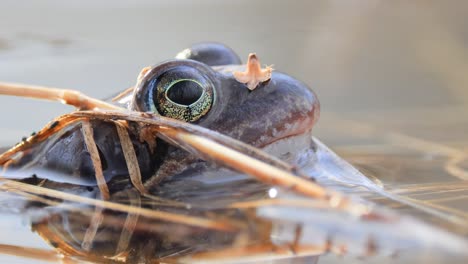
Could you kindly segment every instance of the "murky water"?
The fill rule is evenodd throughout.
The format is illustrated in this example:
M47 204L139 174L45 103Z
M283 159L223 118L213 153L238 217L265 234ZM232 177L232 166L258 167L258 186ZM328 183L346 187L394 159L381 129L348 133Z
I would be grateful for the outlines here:
M376 183L392 193L400 195L433 209L456 223L420 215L398 203L386 205L466 237L468 217L467 213L468 147L468 92L468 33L466 25L466 3L462 1L413 3L377 1L361 1L352 3L296 1L292 3L275 1L238 1L231 3L215 1L140 1L131 5L122 1L82 1L78 4L67 4L54 0L24 3L6 0L0 4L0 80L77 89L96 97L105 97L134 84L137 74L141 68L173 57L176 53L192 43L209 40L226 43L243 56L256 51L264 64L269 64L302 80L315 89L322 103L322 115L314 135L360 169ZM71 110L65 106L10 97L0 99L0 105L5 114L0 116L1 146L9 145L40 128L53 117ZM0 243L49 248L38 236L33 236L20 218L0 218ZM405 253L395 258L369 258L368 262L410 262L416 257L426 261L440 262L448 256L435 256L429 252ZM339 262L344 260L330 255L320 258L319 263ZM24 259L2 257L2 261L25 263ZM379 196L365 196L378 204ZM359 260L344 257L346 262Z

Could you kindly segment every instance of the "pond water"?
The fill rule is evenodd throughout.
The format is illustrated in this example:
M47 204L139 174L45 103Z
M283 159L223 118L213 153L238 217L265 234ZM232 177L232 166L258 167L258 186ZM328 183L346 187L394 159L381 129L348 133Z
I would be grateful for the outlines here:
M104 98L134 84L137 74L142 68L174 57L176 53L194 43L204 41L217 41L229 45L244 58L250 52L256 52L265 64L274 64L274 68L292 75L310 85L318 93L323 112L313 134L359 169L378 185L390 192L401 195L435 210L445 217L444 221L413 211L401 204L384 201L378 196L363 194L368 199L411 215L466 238L468 234L468 89L468 34L466 20L468 4L463 1L388 2L384 1L317 2L313 1L239 1L233 2L207 1L136 1L131 4L124 1L83 1L72 3L50 0L40 2L4 0L0 4L0 80L75 89L95 97ZM0 97L0 106L4 114L0 115L0 146L8 146L41 127L51 119L71 109L62 105L18 98ZM0 244L49 248L39 237L32 235L21 217L0 218ZM364 260L372 263L423 261L437 263L452 257L453 262L466 262L466 256L437 255L432 252L406 252L394 257L372 257ZM355 257L339 257L329 254L319 258L318 263L361 262ZM0 260L10 263L27 263L25 259L0 256ZM447 224L446 219L456 219L458 224Z

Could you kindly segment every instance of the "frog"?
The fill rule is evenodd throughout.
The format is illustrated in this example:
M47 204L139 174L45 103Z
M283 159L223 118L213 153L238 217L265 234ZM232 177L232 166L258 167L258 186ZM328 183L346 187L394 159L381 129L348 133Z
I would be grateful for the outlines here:
M245 65L233 50L224 44L207 42L193 45L177 54L175 58L143 69L139 75L135 86L118 93L106 101L111 104L134 113L149 114L169 118L178 124L189 123L226 138L240 141L250 146L268 151L281 143L281 155L296 151L298 144L289 144L298 138L309 151L314 143L311 132L319 117L320 105L316 95L307 85L287 74L274 70L269 66L263 67L256 53L249 54ZM94 199L98 198L139 207L143 210L177 212L186 216L188 226L197 225L187 214L206 218L200 221L205 223L218 208L215 214L233 213L228 204L246 199L253 199L269 194L271 186L213 163L190 152L163 136L145 132L145 127L133 122L126 122L125 127L136 156L143 189L139 189L129 177L129 164L114 120L90 119L89 123L93 130L92 136L98 153L102 171L109 194L105 196L99 196L103 189L99 188L90 148L83 133L85 124L78 122L67 125L43 142L31 145L7 170L10 174L17 169L23 175L32 174L17 181ZM138 225L130 228L127 223L136 216L129 212L104 210L100 206L82 211L51 209L39 202L27 202L24 207L41 211L42 216L32 222L32 229L60 251L67 255L83 257L88 260L102 261L101 257L116 259L123 256L126 261L146 261L173 254L193 245L203 245L204 250L228 246L238 239L239 232L221 232L208 228L200 230L196 228L188 229L179 223L163 222L163 231L154 233L139 230L138 226L159 226L159 222L139 216ZM270 221L240 211L236 217L257 227L248 232L249 241L267 241L272 228ZM171 236L171 225L174 231L182 227L186 235ZM60 121L55 121L46 126L45 131L56 129ZM115 221L118 226L106 225L104 221ZM34 142L36 135L32 135L26 142ZM51 211L44 217L44 211ZM215 222L214 227L222 225Z
M139 75L136 86L119 93L108 101L113 104L131 111L154 114L197 125L238 140L257 148L264 148L287 138L293 138L300 135L309 134L319 118L320 105L315 92L305 84L287 74L275 71L269 65L263 69L256 54L250 53L246 64L242 64L240 58L231 48L219 43L198 43L178 53L175 58L143 69ZM60 173L60 181L90 186L96 185L94 169L91 158L85 143L80 124L76 124L67 128L61 135L36 147L12 167L46 168L48 173L55 171ZM157 187L161 181L168 181L181 175L187 170L206 166L199 158L161 139L141 140L139 128L130 127L129 132L132 143L137 155L142 181L148 188ZM94 129L94 138L98 150L105 179L112 192L133 187L128 178L128 169L116 129L112 123L100 120L95 120L91 122ZM41 180L41 175L35 172L34 177Z
M466 242L412 219L376 206L364 200L343 195L336 190L355 192L357 187L416 208L421 207L384 190L337 155L312 135L320 114L320 104L315 93L309 86L289 75L260 64L259 57L254 53L249 54L245 65L231 48L219 43L199 43L178 53L175 58L143 69L138 76L136 85L104 101L93 101L74 92L61 96L67 91L50 89L10 89L0 82L0 93L43 98L57 98L78 107L79 111L60 117L0 157L6 178L17 172L24 176L9 179L0 178L2 190L17 193L25 199L7 202L30 217L31 228L64 256L101 263L114 262L144 263L155 262L233 261L237 257L286 257L298 254L308 256L310 261L317 261L318 255L331 251L341 254L350 251L373 255L380 247L387 253L427 243L465 251ZM287 170L284 181L278 183L278 178L261 178L261 173L252 171L257 165L271 173L278 173L264 164ZM204 136L210 143L202 150L187 135ZM236 156L234 167L215 158L225 152L224 158ZM248 170L240 170L242 162L249 163ZM108 109L90 109L90 104ZM133 153L134 162L129 162L128 153ZM130 177L137 170L139 177ZM170 133L184 136L183 140ZM304 192L306 184L311 192ZM64 120L77 120L64 124ZM434 234L429 241L427 234Z

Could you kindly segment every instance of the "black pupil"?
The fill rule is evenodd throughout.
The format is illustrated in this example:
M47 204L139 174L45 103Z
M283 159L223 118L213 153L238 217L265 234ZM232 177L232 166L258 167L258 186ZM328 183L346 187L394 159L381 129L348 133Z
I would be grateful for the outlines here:
M193 81L188 80L184 80L176 83L169 87L167 91L167 95L168 99L169 99L175 103L183 105L190 105L196 102L203 94L203 90L201 86L197 83Z

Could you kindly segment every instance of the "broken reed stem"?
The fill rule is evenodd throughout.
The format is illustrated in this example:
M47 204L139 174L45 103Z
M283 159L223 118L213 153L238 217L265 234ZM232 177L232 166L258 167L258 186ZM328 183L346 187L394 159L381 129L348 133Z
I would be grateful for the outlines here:
M0 244L0 253L18 257L33 259L36 261L38 260L56 263L60 263L62 258L57 251L51 250L42 249L19 246Z
M138 160L134 147L126 127L125 127L117 122L115 122L116 129L120 140L120 142L129 173L130 179L134 187L142 194L149 194L145 187L142 181L142 178Z
M232 149L224 146L212 140L188 133L167 128L160 128L160 133L189 145L190 147L194 148L204 155L233 169L250 175L265 183L280 186L300 193L310 197L322 199L328 197L328 193L326 189L313 182L294 175L286 171L277 168L256 159L250 157Z
M110 194L108 186L103 173L101 160L99 154L96 143L95 144L93 129L89 120L82 120L82 131L84 140L94 168L97 184L101 194L101 198L104 200L110 200Z
M46 87L40 86L21 84L0 82L0 94L5 95L24 97L54 101L57 101L65 104L74 106L79 109L83 110L88 109L92 110L95 109L122 110L123 108L119 107L91 97L87 96L80 92L73 90Z

